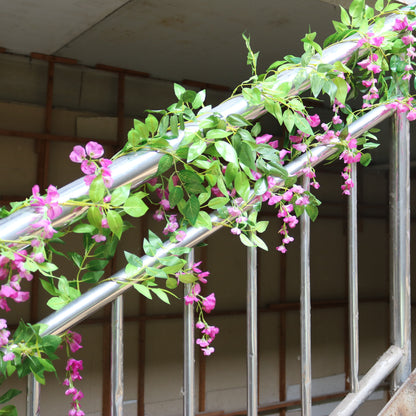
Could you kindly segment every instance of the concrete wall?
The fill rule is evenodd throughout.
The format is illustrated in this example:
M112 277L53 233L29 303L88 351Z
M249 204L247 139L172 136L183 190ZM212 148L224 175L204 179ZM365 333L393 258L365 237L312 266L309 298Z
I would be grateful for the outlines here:
M216 353L206 360L206 411L244 409L246 400L245 338L246 268L245 252L238 239L225 230L209 239L208 246L197 254L207 258L204 267L212 271L205 293L216 292L218 315L211 316L209 321L222 329L215 342ZM386 171L373 168L365 173L360 171L359 195L362 206L359 227L359 245L360 296L364 301L360 305L360 373L364 374L388 346L388 304L383 301L388 299L388 229L385 205L388 197ZM117 138L117 79L115 74L82 67L56 65L51 133L72 136L90 137L104 143ZM173 299L170 307L156 300L146 303L146 313L154 318L147 321L145 344L145 414L151 416L176 416L182 414L182 320L178 317L155 319L161 315L181 315L182 301ZM326 167L317 173L322 188L316 193L322 201L321 216L312 226L312 275L311 288L313 300L346 300L346 198L340 195L341 177ZM0 129L43 132L44 126L47 66L45 62L0 54ZM344 307L312 310L313 393L319 395L344 391L346 316ZM34 141L26 138L0 137L0 196L14 195L27 196L36 180L36 155ZM76 330L82 334L84 347L77 356L84 361L83 381L78 384L84 392L83 409L90 416L103 414L102 401L104 349L102 345L106 328L101 322L79 324ZM268 311L259 313L259 399L261 406L279 401L279 373L280 313ZM262 216L272 222L265 238L271 251L259 253L259 309L266 309L282 300L281 286L282 256L277 254L274 248L279 243L277 219L269 209ZM137 415L139 324L134 318L139 315L139 295L130 291L125 296L125 313L130 319L125 326L125 415ZM125 124L127 132L133 117L141 118L145 109L165 107L175 100L171 83L159 80L126 77ZM298 310L286 311L286 368L287 400L299 398L300 370L300 339ZM79 176L78 167L69 161L68 156L74 143L52 142L48 182L60 187ZM58 381L52 374L42 392L42 416L66 415L69 402L62 387L63 371L58 371ZM286 302L297 302L299 298L299 239L296 231L296 238L286 255ZM127 232L120 249L138 252L142 238L139 227ZM357 415L374 414L385 402L386 394L378 391ZM11 322L17 323L18 317L29 320L29 304L17 306ZM208 91L208 101L215 104L227 97L224 92ZM314 406L314 415L326 415L335 403ZM42 304L46 296L40 295L39 318L50 312ZM19 414L24 414L24 400L22 396L17 402ZM10 384L25 390L25 382L13 379ZM117 269L123 267L123 255L117 257ZM111 154L111 146L106 145L107 156ZM300 414L298 410L292 409L289 414ZM92 318L104 317L104 311ZM66 244L76 246L76 240ZM150 228L156 225L149 219ZM59 368L65 366L62 358Z

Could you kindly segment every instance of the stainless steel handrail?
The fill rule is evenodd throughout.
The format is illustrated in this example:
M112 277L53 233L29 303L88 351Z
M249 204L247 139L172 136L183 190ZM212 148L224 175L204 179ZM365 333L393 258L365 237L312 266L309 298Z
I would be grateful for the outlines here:
M78 323L110 302L131 286L127 283L132 277L127 275L124 270L120 270L104 282L91 289L72 302L40 322L48 326L42 334L58 334ZM166 242L164 246L157 252L155 257L143 256L142 259L144 267L154 266L159 258L168 255L170 249L177 247L193 247L221 228L221 219L212 213L211 220L214 225L211 230L203 228L189 228L183 241L176 243ZM287 164L286 168L290 176L302 176L304 168L310 165L314 166L330 157L338 149L333 145L328 146L320 146L313 148L309 154L304 154L292 162ZM352 138L356 138L390 116L394 112L385 105L383 105L367 113L348 127ZM284 181L277 177L277 186L281 186Z
M161 154L157 152L141 151L117 159L110 167L114 181L113 188L129 183L134 187L140 185L155 174ZM308 73L312 72L314 67L320 63L333 64L338 61L343 61L349 58L357 49L357 42L360 35L354 35L337 44L324 49L322 55L314 55L309 68L296 68L286 71L278 76L272 88L276 88L283 83L293 81L300 72L304 70ZM31 225L40 219L40 214L36 214L35 210L29 207L23 209L0 221L0 240L16 240L20 235L32 233ZM263 105L251 106L242 96L238 95L222 103L203 115L203 118L213 114L217 114L224 118L231 114L238 114L243 115L249 119L255 119L264 114L265 110ZM88 194L88 188L81 178L59 189L61 203L79 198ZM61 226L80 212L75 212L69 207L64 207L61 216L55 219L54 226ZM185 131L180 131L178 138L172 139L170 144L174 148L179 145L186 132L197 131L199 128L198 123L187 123ZM393 15L386 18L385 24L377 35L381 35L391 30L397 15ZM309 88L309 81L307 80L296 89L292 89L291 94L301 93ZM416 0L401 10L405 11L416 5ZM359 53L364 53L364 49L359 49Z

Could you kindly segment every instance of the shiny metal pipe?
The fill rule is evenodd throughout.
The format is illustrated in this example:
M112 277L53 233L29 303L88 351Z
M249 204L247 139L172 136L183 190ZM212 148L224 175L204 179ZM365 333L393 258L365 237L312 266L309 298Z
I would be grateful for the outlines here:
M107 281L93 288L60 310L53 313L41 321L49 327L43 332L44 335L61 333L78 323L110 302L130 287L131 285L125 283L129 278L122 269L112 276L110 281ZM287 164L286 168L290 176L301 176L305 167L312 165L314 166L326 159L337 150L335 146L319 146L311 150L310 154L304 154L294 161ZM211 230L201 228L197 229L191 228L187 230L185 239L182 242L173 244L168 241L163 248L159 250L156 257L162 257L168 255L168 250L174 247L183 246L192 247L202 241L222 227L217 223L221 220L213 214L210 221L215 224ZM392 114L392 110L387 109L385 105L371 111L349 126L349 131L352 137L357 138L365 131L375 126ZM157 262L156 258L151 258L145 255L142 259L146 267L155 265ZM277 186L281 185L283 181L279 179ZM313 163L310 162L311 157L315 158Z
M195 375L194 330L194 309L192 304L186 305L184 302L184 375L183 398L183 416L194 416L195 412L195 397L194 393ZM187 257L188 266L191 266L194 262L194 252L193 248ZM188 295L192 285L190 284L184 284L184 296Z
M258 334L257 325L257 247L248 247L247 250L247 416L257 416L258 412L258 364L257 341Z
M26 409L26 416L40 416L40 385L34 378L33 374L29 374L27 378L27 393L26 400L27 404Z
M353 415L358 408L374 391L393 370L399 363L403 355L403 351L398 347L393 345L384 353L368 372L360 381L358 391L353 393L349 393L330 414L330 416L348 416Z
M311 358L311 311L310 288L310 219L306 212L301 215L300 226L300 234L301 238L300 245L300 260L301 282L300 287L301 291L300 296L301 346L301 388L302 416L312 416L312 381ZM302 187L309 192L310 181L309 177L303 176L303 182Z
M157 164L162 154L155 152L150 152L142 151L117 159L110 167L114 181L113 188L130 182L134 188L144 182L157 172ZM273 83L266 88L275 89L284 82L292 82L303 70L306 76L313 71L313 67L321 63L327 63L332 64L338 61L344 61L349 59L357 48L358 35L354 35L335 45L330 46L323 51L322 55L316 55L311 61L311 65L307 68L294 68L279 75ZM0 221L0 240L13 240L24 234L34 233L30 226L41 218L32 208L25 208ZM241 96L235 96L214 108L200 117L201 119L214 114L219 114L224 118L231 114L240 114L250 119L254 119L264 114L265 110L263 105L252 106ZM88 188L81 178L60 189L59 190L61 202L79 198L88 194ZM74 213L71 208L65 207L61 216L54 221L54 226L59 227L81 212ZM178 138L170 141L173 148L178 146L185 133L200 129L196 123L187 123L185 131L180 133ZM391 29L398 14L386 18L385 24L382 30L375 35L379 36ZM297 94L309 88L309 81L305 80L301 86L292 90L290 94ZM416 4L416 0L403 9L403 11Z
M349 276L349 337L350 373L351 391L355 393L358 389L359 355L359 330L358 321L359 317L358 304L358 244L357 221L357 164L352 164L351 178L354 184L351 190L351 194L348 200L348 262L349 266L348 270Z
M404 354L400 364L395 371L392 380L392 390L394 391L404 382L411 372L411 297L410 284L410 131L409 124L405 113L396 113L393 119L393 129L390 176L390 232L391 238L390 242L391 270L391 303L390 307L391 319L391 343L403 349Z
M111 416L123 416L124 381L124 345L123 340L124 336L123 325L124 320L123 311L123 296L119 295L112 303L111 322Z

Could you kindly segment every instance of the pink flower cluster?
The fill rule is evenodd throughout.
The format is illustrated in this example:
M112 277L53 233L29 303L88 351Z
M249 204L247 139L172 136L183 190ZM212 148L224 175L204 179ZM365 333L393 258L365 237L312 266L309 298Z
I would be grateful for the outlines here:
M15 354L9 349L8 345L9 341L10 331L6 329L7 327L7 321L4 319L0 319L0 348L2 348L3 352L3 361L10 361L14 359L15 358Z
M75 146L69 157L72 162L81 164L81 171L86 175L84 178L84 182L89 186L96 177L101 174L105 185L107 188L112 187L113 181L109 167L112 163L112 161L102 157L104 153L103 146L96 142L91 141L86 144L85 148L79 145Z
M40 196L40 190L38 185L34 185L32 189L32 199L30 206L34 207L36 212L43 215L42 219L36 222L31 225L33 229L41 229L40 235L42 238L51 239L56 232L52 225L52 220L57 217L62 213L62 208L59 204L59 194L56 187L50 184L45 197Z
M199 311L199 320L196 325L197 329L201 329L202 337L197 339L196 342L200 347L205 356L212 355L215 349L210 345L219 331L217 327L208 325L203 317L203 313L210 313L215 308L216 302L215 294L212 293L206 297L202 297L200 283L193 284L189 294L184 297L186 305L195 304ZM203 271L199 268L200 262L191 265L192 272L198 277L198 281L204 284L208 282L205 278L209 276L209 271Z
M68 387L66 391L65 390L65 395L72 396L72 403L71 408L68 413L69 416L83 416L86 414L81 410L79 402L84 396L83 392L74 387L73 381L83 379L79 372L83 370L83 361L70 358L67 363L66 368L67 374L67 378L64 380L63 385Z
M7 282L1 285L0 292L0 308L8 312L10 308L7 303L7 299L11 299L14 301L19 303L24 302L29 299L30 293L21 290L21 280L24 279L30 282L33 278L33 275L25 269L24 264L28 255L26 250L21 250L14 253L12 259L3 255L0 256L0 280L7 280Z
M294 212L294 204L300 206L305 206L310 203L309 196L305 193L305 189L301 186L295 184L281 195L275 195L268 201L269 205L279 205L277 217L282 219L283 221L282 225L279 231L279 234L283 235L282 244L276 247L277 252L285 253L287 250L286 245L294 241L293 237L289 235L289 229L295 228L298 223L298 219Z

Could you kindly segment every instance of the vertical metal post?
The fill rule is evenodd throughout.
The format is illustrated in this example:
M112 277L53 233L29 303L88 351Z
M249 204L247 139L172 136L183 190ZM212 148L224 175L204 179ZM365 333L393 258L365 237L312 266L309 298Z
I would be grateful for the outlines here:
M312 416L311 386L312 382L311 367L311 312L310 289L310 219L306 212L301 215L300 229L301 239L300 245L301 263L301 283L300 306L301 336L301 382L302 416ZM303 178L303 188L308 191L310 180L305 176Z
M393 118L393 130L390 175L390 232L391 238L390 245L391 267L391 313L392 343L402 349L404 353L403 358L393 374L392 385L393 392L404 382L411 372L411 343L410 339L411 323L410 284L410 134L409 123L406 117L406 113L396 113Z
M351 194L348 200L348 238L349 290L349 343L350 365L351 391L356 392L358 388L359 354L359 333L358 320L359 316L358 307L358 274L357 223L357 166L354 162L351 167L351 178L354 184L351 190Z
M192 304L188 305L184 304L184 371L183 404L183 416L194 416L195 412L194 393L194 380L195 368L194 345L194 310ZM194 250L191 250L188 256L188 265L192 265L194 262ZM184 284L184 292L186 296L191 288L191 284Z
M27 396L27 400L26 415L29 416L40 416L40 385L34 378L33 374L28 375L28 382L27 389L28 387Z
M257 334L257 247L248 247L247 250L247 311L247 416L257 416L258 412L258 375Z
M119 295L112 303L112 312L111 316L112 321L111 338L112 345L111 356L111 416L123 416L123 396L124 392L123 375L123 295Z

